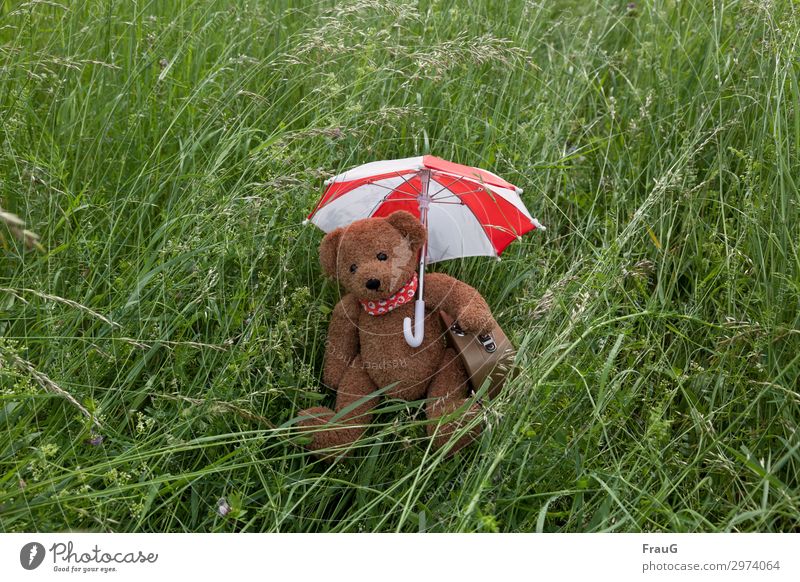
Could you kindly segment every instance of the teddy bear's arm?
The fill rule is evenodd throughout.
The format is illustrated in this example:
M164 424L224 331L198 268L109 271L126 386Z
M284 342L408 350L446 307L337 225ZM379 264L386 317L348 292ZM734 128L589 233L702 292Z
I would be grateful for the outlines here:
M430 308L441 309L455 318L463 330L469 333L487 333L492 330L493 320L490 308L485 300L477 290L463 282L441 273L426 274L424 291L426 304Z
M334 389L338 389L341 380L350 364L359 353L359 335L357 326L360 308L357 299L349 294L344 296L336 306L333 311L328 331L323 371L323 380L325 384Z

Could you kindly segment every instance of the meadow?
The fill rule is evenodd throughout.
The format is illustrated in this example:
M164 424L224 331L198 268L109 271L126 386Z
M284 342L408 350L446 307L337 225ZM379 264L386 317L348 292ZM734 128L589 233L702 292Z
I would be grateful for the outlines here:
M800 5L782 0L541 1L501 0L190 1L0 0L0 341L0 531L424 532L797 531L800 523L800 198L794 176L800 175ZM328 465L309 456L292 422L298 410L333 400L320 381L327 322L340 290L320 272L317 249L323 233L301 223L320 196L324 179L362 162L427 154L490 169L523 188L526 206L547 228L509 246L501 261L473 257L433 266L477 287L518 349L516 376L487 408L481 440L451 459L429 447L422 403L385 400L352 457Z

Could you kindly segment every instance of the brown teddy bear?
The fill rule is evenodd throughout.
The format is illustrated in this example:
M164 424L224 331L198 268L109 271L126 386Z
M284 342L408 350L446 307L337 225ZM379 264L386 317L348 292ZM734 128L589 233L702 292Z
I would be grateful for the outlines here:
M311 439L311 451L344 447L360 438L368 425L371 410L378 404L381 392L392 398L415 400L426 397L426 414L429 420L428 433L434 436L435 447L443 446L463 422L479 412L478 404L471 405L460 418L441 423L434 421L464 405L469 395L468 377L457 353L447 347L438 310L442 309L455 318L463 330L470 333L487 333L494 323L489 307L479 292L465 283L441 273L427 274L424 281L426 308L423 344L416 348L407 345L403 332L403 319L413 316L419 253L426 239L426 229L417 218L405 211L396 211L387 217L362 219L328 233L320 245L321 265L326 274L338 280L347 292L333 310L324 359L323 381L337 392L335 408L315 407L301 411L298 424ZM453 444L450 453L460 449L481 433L479 426Z

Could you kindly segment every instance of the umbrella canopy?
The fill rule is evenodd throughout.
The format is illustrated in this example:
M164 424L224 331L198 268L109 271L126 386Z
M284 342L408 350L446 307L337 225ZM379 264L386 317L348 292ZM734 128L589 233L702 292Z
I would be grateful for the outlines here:
M427 263L468 256L499 256L509 244L531 230L544 228L529 212L520 198L522 190L489 171L446 161L431 155L372 162L354 168L327 180L323 196L308 219L327 233L361 218L387 216L398 210L405 210L420 218L428 226Z

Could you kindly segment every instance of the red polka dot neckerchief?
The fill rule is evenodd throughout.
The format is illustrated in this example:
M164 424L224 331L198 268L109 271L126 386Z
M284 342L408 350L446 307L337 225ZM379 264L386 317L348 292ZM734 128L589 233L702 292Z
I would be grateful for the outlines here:
M415 272L409 281L395 293L386 299L366 301L360 299L359 301L364 309L369 315L376 316L384 315L398 307L412 301L416 292L418 285L418 274Z

